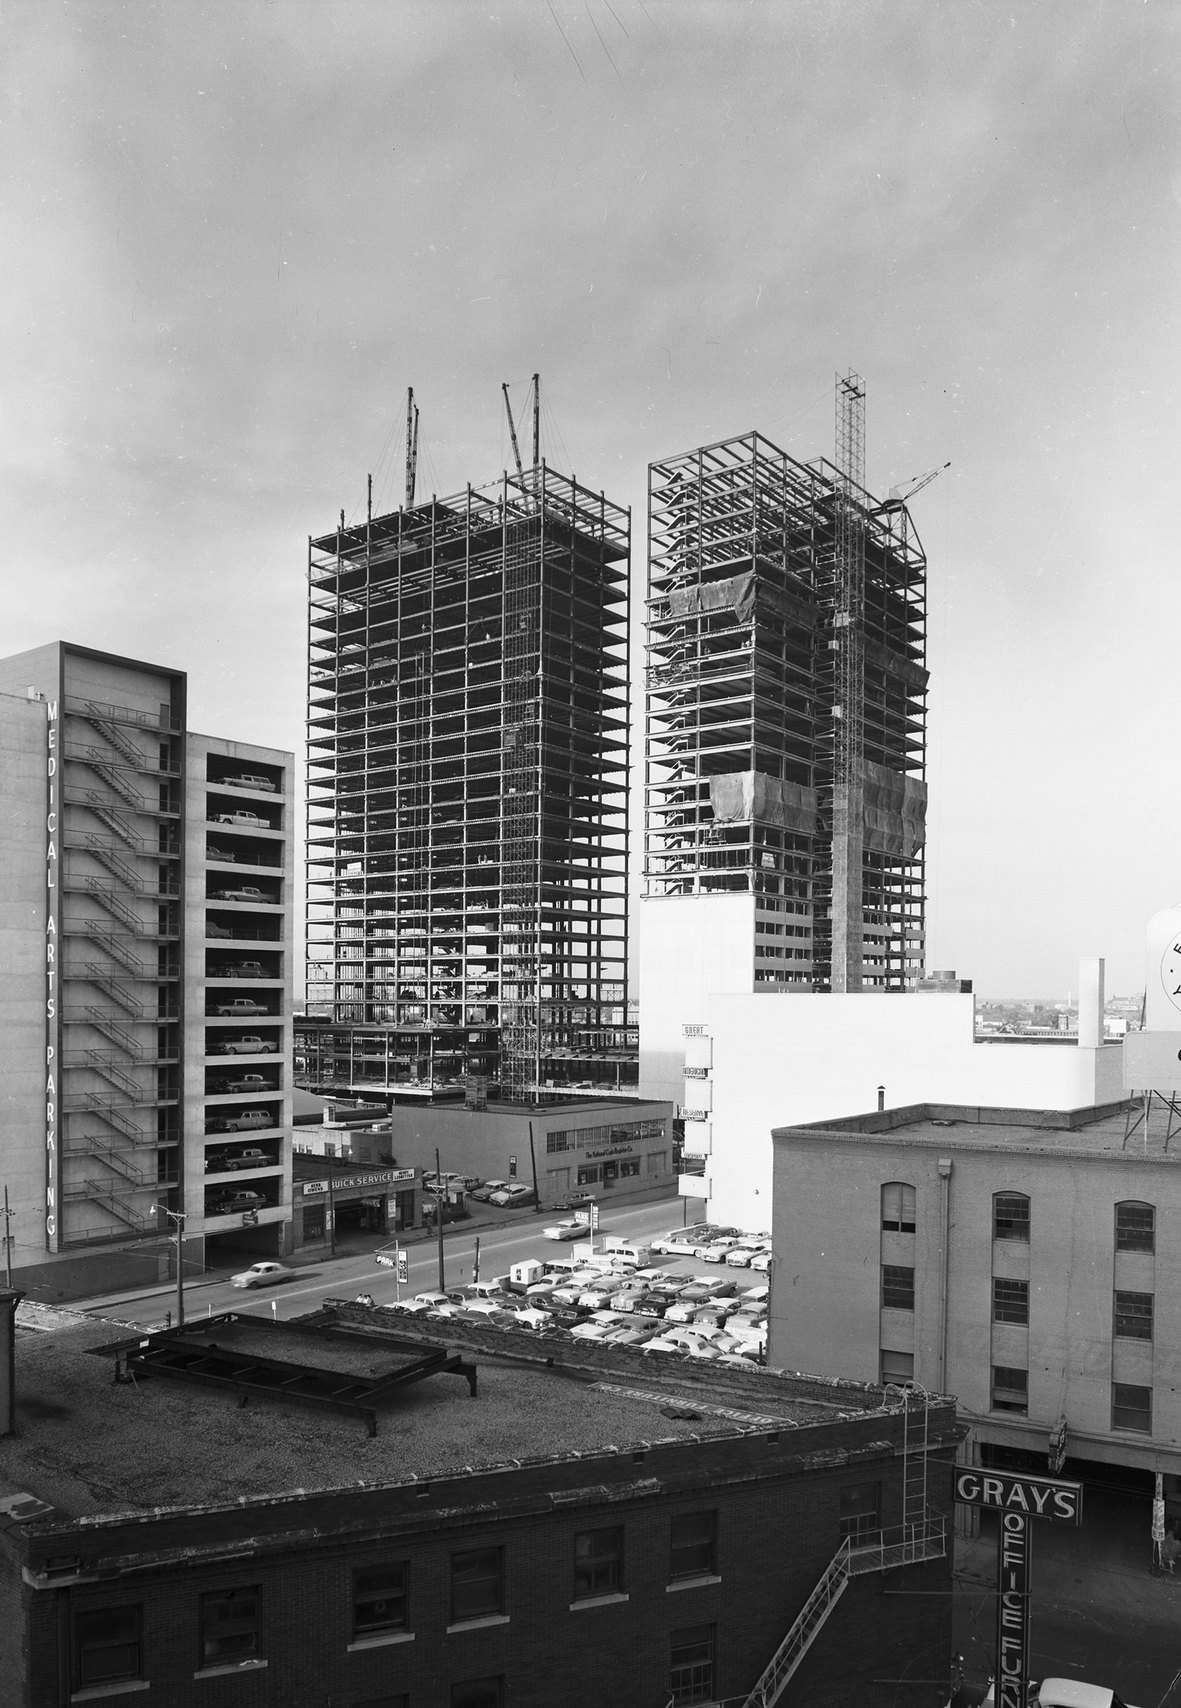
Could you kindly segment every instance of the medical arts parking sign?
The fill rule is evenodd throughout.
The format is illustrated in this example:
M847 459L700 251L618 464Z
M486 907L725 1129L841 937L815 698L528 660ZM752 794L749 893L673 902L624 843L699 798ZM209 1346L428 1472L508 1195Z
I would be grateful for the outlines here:
M978 1469L959 1469L955 1475L955 1497L958 1501L998 1511L997 1622L995 1697L997 1708L1025 1708L1029 1658L1031 1537L1028 1522L1034 1517L1081 1525L1083 1488L1078 1482Z

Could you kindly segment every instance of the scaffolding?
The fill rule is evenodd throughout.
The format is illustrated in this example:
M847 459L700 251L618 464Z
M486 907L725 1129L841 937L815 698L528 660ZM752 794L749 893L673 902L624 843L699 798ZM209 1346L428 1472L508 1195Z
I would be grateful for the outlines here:
M521 476L387 514L310 541L309 563L308 870L308 1009L332 1025L316 1048L324 1080L363 1086L408 1094L435 1092L474 1076L499 1081L502 1096L519 1101L574 1085L634 1089L634 1052L626 1049L629 514L542 463Z
M904 503L876 501L864 486L860 380L848 376L840 467L824 459L801 464L754 431L652 465L649 472L650 563L647 614L644 884L648 898L746 893L755 897L754 977L756 989L902 989L914 984L923 961L926 703L925 558Z

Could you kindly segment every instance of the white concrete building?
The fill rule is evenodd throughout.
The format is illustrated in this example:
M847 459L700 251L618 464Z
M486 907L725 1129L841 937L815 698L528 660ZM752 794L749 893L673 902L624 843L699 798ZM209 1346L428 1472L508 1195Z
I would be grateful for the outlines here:
M718 992L705 996L695 1020L686 1023L684 1080L678 1098L686 1117L682 1195L704 1198L706 1219L754 1229L769 1227L773 1128L922 1102L990 1105L1003 1108L1068 1110L1112 1103L1122 1099L1122 1044L1102 1042L1102 962L1083 963L1078 1037L1024 1040L976 1037L971 993L742 995Z

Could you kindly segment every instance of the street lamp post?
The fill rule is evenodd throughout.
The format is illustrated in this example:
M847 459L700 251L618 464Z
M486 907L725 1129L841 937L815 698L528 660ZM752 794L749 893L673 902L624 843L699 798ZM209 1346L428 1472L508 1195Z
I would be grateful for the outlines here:
M185 1319L184 1313L183 1266L183 1235L186 1217L184 1212L175 1212L165 1208L164 1213L175 1226L177 1300L176 1307L176 1327L183 1327Z

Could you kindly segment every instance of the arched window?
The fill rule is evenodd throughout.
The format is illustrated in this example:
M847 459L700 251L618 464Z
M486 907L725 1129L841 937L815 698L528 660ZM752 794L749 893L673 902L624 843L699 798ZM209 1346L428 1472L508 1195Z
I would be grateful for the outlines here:
M1028 1242L1030 1237L1030 1199L1026 1194L1007 1192L994 1194L993 1203L993 1231L995 1239Z
M881 1224L883 1231L887 1231L913 1234L915 1230L916 1202L915 1186L900 1182L888 1182L881 1187Z
M1153 1253L1155 1249L1155 1207L1149 1203L1137 1201L1123 1201L1115 1205L1115 1247L1117 1251L1131 1251Z

